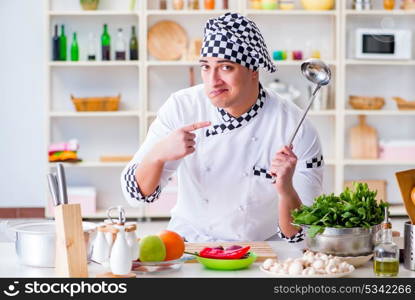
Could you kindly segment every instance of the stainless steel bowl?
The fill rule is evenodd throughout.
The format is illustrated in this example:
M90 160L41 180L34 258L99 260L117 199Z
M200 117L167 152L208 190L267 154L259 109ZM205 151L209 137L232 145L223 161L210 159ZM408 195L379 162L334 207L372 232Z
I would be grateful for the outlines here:
M41 221L39 222L27 222L9 225L10 230L14 236L16 252L20 262L25 265L37 267L46 267L53 268L55 265L55 221ZM88 222L83 222L84 236L87 249L88 260L90 259L92 252L92 242L96 232L96 225Z
M370 228L325 228L324 232L312 238L306 233L305 238L307 246L311 251L320 252L337 256L358 256L367 255L373 253L374 246L376 242L376 234L379 229L379 225L375 225ZM307 233L308 226L303 226L303 227Z

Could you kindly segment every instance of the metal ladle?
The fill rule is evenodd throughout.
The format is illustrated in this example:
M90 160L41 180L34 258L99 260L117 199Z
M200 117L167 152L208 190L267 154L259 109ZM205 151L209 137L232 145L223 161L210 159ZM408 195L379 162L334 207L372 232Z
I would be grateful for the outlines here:
M289 145L292 145L292 143L311 106L313 103L317 93L321 87L326 85L330 83L331 77L331 71L329 67L322 61L317 59L309 59L302 63L301 67L301 71L304 76L310 81L317 85L310 98L309 103L305 111L292 136L289 141Z

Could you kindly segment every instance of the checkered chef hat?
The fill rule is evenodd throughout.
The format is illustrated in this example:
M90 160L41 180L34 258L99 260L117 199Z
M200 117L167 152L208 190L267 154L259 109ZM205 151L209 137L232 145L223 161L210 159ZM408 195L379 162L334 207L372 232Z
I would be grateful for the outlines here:
M201 57L216 57L226 59L242 65L257 72L260 67L271 73L276 72L276 67L273 63L269 55L264 39L255 23L243 16L237 13L227 13L217 18L208 19L204 29L204 38L201 53Z

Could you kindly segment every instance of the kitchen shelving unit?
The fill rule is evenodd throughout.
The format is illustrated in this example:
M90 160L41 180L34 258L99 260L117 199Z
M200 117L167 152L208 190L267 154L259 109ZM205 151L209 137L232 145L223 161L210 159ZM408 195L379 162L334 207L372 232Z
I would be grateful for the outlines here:
M87 218L105 218L105 209L112 205L126 205L119 186L119 174L126 163L105 163L98 160L98 152L103 151L133 154L144 139L149 126L156 115L158 109L169 94L179 89L188 87L188 68L199 66L195 61L156 61L147 52L147 31L156 22L165 19L170 19L179 23L187 30L190 38L201 37L205 19L226 13L220 6L222 1L217 1L217 9L210 11L201 10L195 11L159 10L154 0L137 1L137 7L129 11L129 0L101 0L101 11L82 11L78 1L54 0L45 0L45 33L47 45L45 54L46 136L45 152L49 144L82 130L83 138L79 154L81 158L86 154L84 162L64 165L68 167L68 183L74 185L97 185L97 213L83 216ZM348 93L346 83L348 68L374 67L378 68L389 67L394 68L415 66L415 61L369 61L355 60L347 55L347 27L354 19L384 17L414 18L415 11L384 11L379 9L359 12L351 10L351 1L337 0L335 9L331 11L307 11L300 9L289 11L270 11L249 9L248 0L230 0L230 10L239 12L253 19L262 30L270 50L285 49L284 32L299 32L291 35L291 47L300 49L304 42L300 39L305 35L319 41L322 52L322 58L333 67L334 74L330 95L335 105L326 110L310 111L310 118L319 129L326 157L325 192L341 192L344 180L367 175L367 168L379 167L381 172L371 172L376 177L415 165L414 161L354 160L347 157L347 120L363 113L371 118L408 118L415 121L415 112L391 110L369 111L357 111L347 108ZM136 25L139 44L139 61L51 62L50 48L53 24L68 23L66 34L70 46L72 30L79 21L90 30L95 30L99 42L102 23L108 22L111 27L120 26L127 29L132 25ZM115 78L114 73L121 78L117 83L121 86L123 108L116 112L74 112L68 96L68 89L77 86L73 81L73 74L81 77L79 93L91 91L87 84L92 76L97 76L105 87L101 94L112 90L114 94L119 92L118 86L106 86L105 78ZM287 82L302 86L302 100L305 100L306 82L299 73L300 61L278 61L279 70L276 76L261 74L262 82L267 83L274 78L282 76ZM169 217L169 212L153 214L146 206L136 208L127 208L127 216L132 217ZM79 40L81 51L86 45L81 34ZM394 188L387 193L401 199ZM201 82L199 75L195 72L197 82ZM99 87L93 87L93 91L100 92ZM115 30L110 35L115 41ZM124 129L129 132L118 136ZM48 164L47 169L53 168L53 164ZM296 8L302 7L296 0ZM392 210L400 214L400 208ZM393 178L388 177L391 187ZM96 129L101 127L105 128L102 132ZM129 38L129 29L124 37ZM94 140L98 131L99 140ZM108 130L108 138L103 137ZM60 130L66 134L60 135Z

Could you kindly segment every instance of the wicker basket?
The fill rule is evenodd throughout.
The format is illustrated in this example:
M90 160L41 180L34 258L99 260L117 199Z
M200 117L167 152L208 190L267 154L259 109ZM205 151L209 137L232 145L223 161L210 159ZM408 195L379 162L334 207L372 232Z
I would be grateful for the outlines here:
M397 105L399 110L415 110L415 101L408 101L402 98L398 97L393 97L392 99L396 101Z
M113 97L93 97L81 98L77 98L71 95L71 99L75 107L77 112L86 111L117 111L119 106L121 95Z
M364 110L377 110L381 109L384 105L386 100L382 97L374 97L354 96L349 96L349 104L351 105L353 109Z

